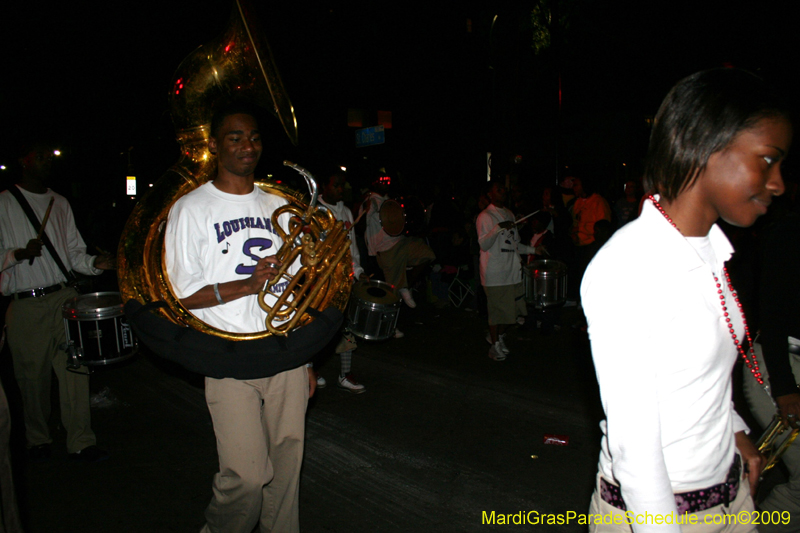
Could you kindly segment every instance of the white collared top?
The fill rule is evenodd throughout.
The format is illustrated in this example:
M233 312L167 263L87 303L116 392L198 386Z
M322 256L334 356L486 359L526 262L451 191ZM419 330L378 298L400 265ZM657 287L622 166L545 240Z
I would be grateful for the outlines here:
M607 479L619 485L629 512L667 515L678 512L673 493L696 490L724 482L736 451L734 433L748 429L732 406L731 372L738 355L726 324L713 276L718 276L738 337L743 337L741 316L721 270L734 250L721 230L714 224L707 238L716 264L708 265L694 248L648 200L639 218L620 229L589 264L581 288L582 302L588 322L592 351L606 419L601 424L603 435L599 471ZM680 526L633 525L635 533L680 531Z
M17 260L14 253L17 249L26 247L28 242L37 237L37 231L30 222L16 198L7 190L0 194L0 272L0 291L7 295L34 288L46 287L67 281L66 277L50 254L47 248L43 247L41 257L35 258L32 264L28 259L21 261ZM86 245L77 229L73 213L69 203L63 196L49 189L43 194L34 193L18 187L40 221L43 219L51 198L55 199L45 230L66 269L75 271L88 275L98 275L103 271L93 267L96 256L86 254Z

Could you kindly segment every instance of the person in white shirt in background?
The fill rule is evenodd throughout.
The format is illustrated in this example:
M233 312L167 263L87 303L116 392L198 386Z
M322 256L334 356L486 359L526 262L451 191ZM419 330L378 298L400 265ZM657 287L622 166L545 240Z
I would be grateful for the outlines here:
M590 514L613 515L615 524L593 523L589 530L637 532L756 531L756 525L724 519L754 510L752 496L765 461L747 436L748 428L732 406L731 372L737 359L743 356L755 379L762 379L751 348L751 334L724 265L734 250L715 222L720 218L735 226L748 227L766 212L772 198L784 192L780 166L791 144L792 128L784 107L759 78L741 70L717 69L697 73L679 82L666 97L655 118L645 169L646 188L653 193L644 204L641 216L619 230L590 262L581 289L594 362L605 414L596 489L590 504Z
M352 213L342 200L346 182L346 176L344 171L340 170L334 172L320 184L322 188L322 194L319 204L329 210L338 221L342 221L349 232L351 243L350 247L353 270L353 280L366 281L369 277L361 266L360 257L356 240ZM352 334L348 332L343 332L342 337L335 350L340 356L341 367L337 385L341 388L356 394L366 392L365 386L354 379L351 373L352 354L357 345ZM326 384L325 378L317 375L317 387L322 389Z
M487 339L491 345L488 356L496 361L504 361L510 352L505 343L506 330L508 326L516 322L518 316L527 316L527 309L522 282L522 265L520 254L532 254L536 251L529 246L520 243L520 237L514 222L514 214L504 206L508 195L505 186L502 182L492 182L488 193L491 204L479 214L476 222L480 252L480 273L481 281L487 296L489 335Z
M415 237L408 237L402 234L396 235L389 235L383 228L380 214L382 205L388 198L387 194L391 179L387 176L381 176L370 185L372 190L361 206L359 212L359 219L366 214L366 222L365 239L370 256L375 256L378 264L384 274L385 281L397 288L400 296L409 308L416 308L416 303L411 293L406 271L407 267L417 267L416 272L420 272L436 257L433 251L422 239Z
M61 310L63 303L79 296L75 289L67 285L68 280L37 234L37 229L25 214L19 202L9 190L0 194L0 292L13 298L6 315L9 344L13 359L15 375L21 391L29 460L37 462L51 458L52 439L48 422L51 411L51 374L55 373L58 381L61 421L67 433L67 451L72 460L91 463L108 459L109 453L97 447L95 435L91 427L89 381L88 371L85 366L74 372L67 369L67 354L59 347L67 343ZM53 203L44 231L65 269L88 275L98 275L117 266L115 259L107 253L96 256L86 254L86 246L76 226L73 212L67 199L49 188L54 151L47 146L37 144L25 149L21 160L22 178L16 186L40 221L44 220L49 203Z

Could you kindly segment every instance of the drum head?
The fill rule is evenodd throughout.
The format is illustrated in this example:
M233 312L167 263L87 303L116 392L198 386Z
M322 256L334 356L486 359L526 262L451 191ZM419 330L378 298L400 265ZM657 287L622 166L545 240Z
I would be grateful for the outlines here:
M393 287L389 284L381 281L373 280L366 281L355 284L352 290L352 295L360 300L376 304L387 305L391 305L399 302L399 297Z
M124 314L120 293L116 292L99 292L83 295L81 295L66 301L62 307L62 316L67 319L74 320L92 320L120 316Z
M405 224L405 215L403 207L397 201L391 200L387 200L383 202L380 211L380 218L381 224L385 232L391 236L396 236L402 234Z
M567 265L559 260L546 259L544 260L538 260L526 265L524 270L526 274L535 278L555 278L562 277L567 275Z

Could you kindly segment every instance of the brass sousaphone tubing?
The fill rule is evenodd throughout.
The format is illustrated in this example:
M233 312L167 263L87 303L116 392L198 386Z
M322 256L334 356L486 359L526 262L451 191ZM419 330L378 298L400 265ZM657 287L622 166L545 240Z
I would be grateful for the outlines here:
M259 293L259 305L268 314L264 322L269 332L276 335L285 335L296 327L309 308L316 309L323 301L329 281L341 265L345 256L349 256L350 242L343 222L337 221L327 209L315 207L318 193L313 176L304 169L288 161L284 161L284 165L291 167L304 176L311 192L311 199L305 212L294 205L285 205L275 210L271 218L273 228L284 243L275 255L281 265L277 274ZM267 302L267 295L272 294L270 289L282 280L289 283L271 307ZM286 213L291 214L288 234L278 223L279 218ZM301 267L293 274L289 275L288 270L300 256Z

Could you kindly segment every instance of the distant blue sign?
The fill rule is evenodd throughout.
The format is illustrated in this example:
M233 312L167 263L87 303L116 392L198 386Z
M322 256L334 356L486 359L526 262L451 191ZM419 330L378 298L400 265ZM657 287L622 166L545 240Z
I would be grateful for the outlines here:
M383 125L356 130L356 147L363 147L385 143L385 134Z

